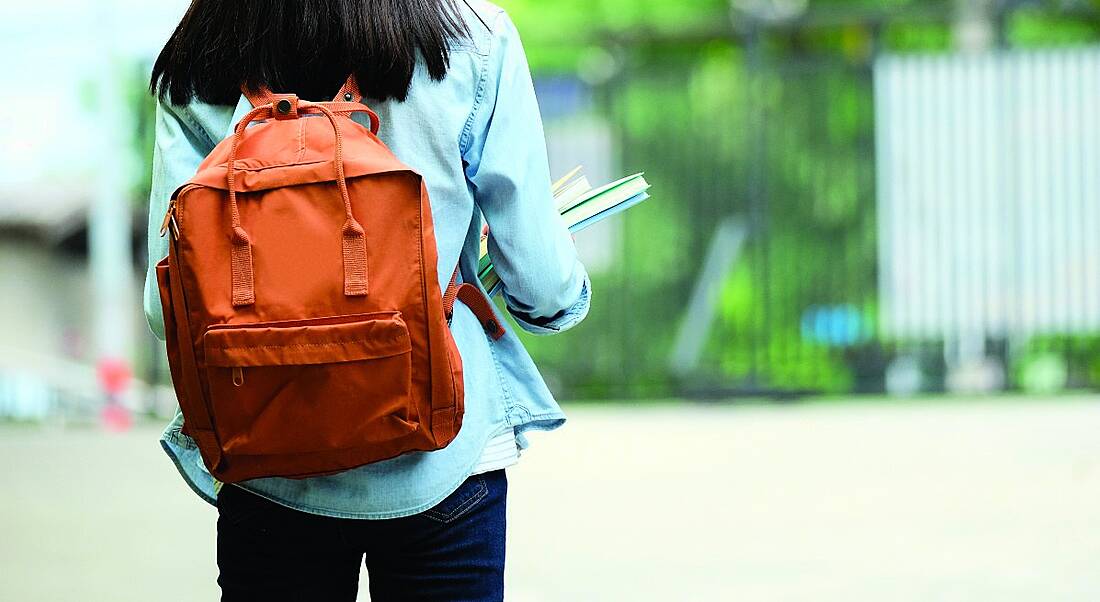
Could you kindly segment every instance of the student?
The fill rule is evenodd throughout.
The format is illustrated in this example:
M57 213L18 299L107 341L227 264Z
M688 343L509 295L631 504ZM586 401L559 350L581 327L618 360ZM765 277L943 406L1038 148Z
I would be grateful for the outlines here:
M158 99L149 236L150 267L167 254L167 243L158 233L171 193L194 174L200 162L250 109L240 86L295 94L307 100L329 100L352 73L382 122L380 137L400 159L424 176L429 191L437 243L440 288L445 288L458 261L464 274L476 274L482 216L490 229L488 245L503 284L503 297L518 326L538 335L558 333L582 321L589 309L589 278L553 205L541 122L525 55L514 25L502 9L481 0L195 0L154 64L151 86ZM181 433L182 415L178 413L162 436L162 445L192 489L218 509L217 559L223 600L355 600L360 563L366 561L372 600L432 601L502 600L505 538L506 467L517 463L528 430L554 430L565 418L514 331L493 342L469 310L458 303L451 327L463 360L466 411L458 437L441 451L412 453L329 476L302 479L262 478L224 486L207 473L193 440ZM164 339L164 325L155 274L150 270L145 287L145 311L154 334Z

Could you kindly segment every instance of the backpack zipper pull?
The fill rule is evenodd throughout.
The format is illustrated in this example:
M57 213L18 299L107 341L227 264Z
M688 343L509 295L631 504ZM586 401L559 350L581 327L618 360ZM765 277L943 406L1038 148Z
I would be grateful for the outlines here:
M160 236L163 237L167 234L170 228L174 238L179 238L179 231L175 216L177 200L173 198L170 202L160 229Z

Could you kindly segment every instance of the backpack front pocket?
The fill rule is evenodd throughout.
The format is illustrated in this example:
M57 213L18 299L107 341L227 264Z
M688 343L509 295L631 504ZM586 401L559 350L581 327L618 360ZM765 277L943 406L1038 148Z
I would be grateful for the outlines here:
M327 318L233 325L216 325L208 329L203 338L207 379L215 429L226 454L251 455L305 454L364 447L406 436L418 427L410 418L411 346L408 329L399 312L380 312Z

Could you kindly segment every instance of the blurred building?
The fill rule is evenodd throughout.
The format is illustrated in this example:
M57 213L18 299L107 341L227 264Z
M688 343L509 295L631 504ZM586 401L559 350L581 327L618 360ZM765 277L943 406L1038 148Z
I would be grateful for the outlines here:
M48 0L8 5L0 30L0 52L9 57L0 89L11 109L0 116L0 417L36 418L59 406L80 411L93 411L102 398L93 367L106 353L122 353L129 364L148 374L149 336L140 310L140 270L143 266L145 208L141 190L140 124L136 123L148 65L186 7L187 1L165 2Z
M951 362L961 365L985 358L987 341L1007 340L1018 345L1036 336L1067 336L1100 330L1100 121L1100 48L1053 49L946 56L885 56L875 64L877 133L879 276L883 334L900 339L945 341Z

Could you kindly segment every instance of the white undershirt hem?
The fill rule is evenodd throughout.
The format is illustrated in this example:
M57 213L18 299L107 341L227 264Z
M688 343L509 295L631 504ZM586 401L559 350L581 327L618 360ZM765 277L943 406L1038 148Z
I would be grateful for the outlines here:
M471 472L471 476L505 468L517 464L520 456L520 451L513 429L509 429L493 437L487 442L479 460Z

